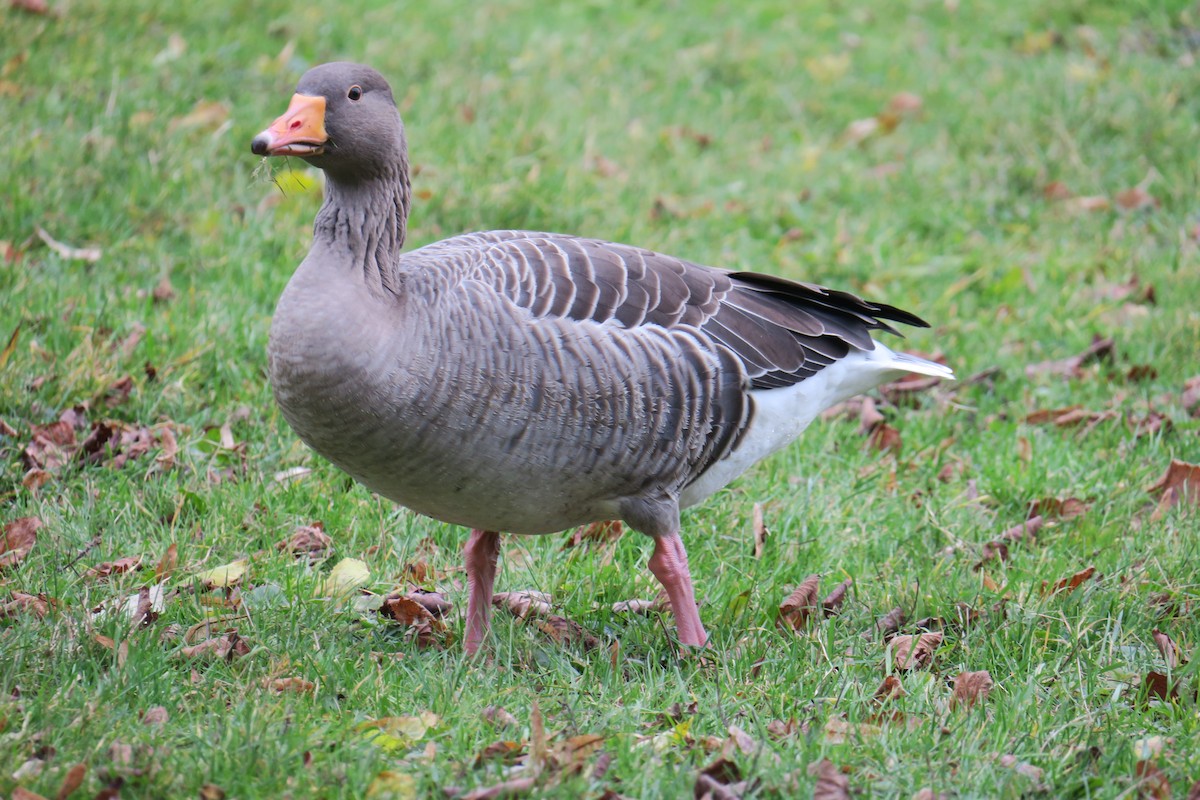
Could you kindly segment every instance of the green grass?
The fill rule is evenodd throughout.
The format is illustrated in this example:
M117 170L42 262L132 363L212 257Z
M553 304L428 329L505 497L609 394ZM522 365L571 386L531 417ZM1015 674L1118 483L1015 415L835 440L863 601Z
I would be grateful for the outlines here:
M764 748L732 756L761 797L811 792L808 765L828 757L863 796L911 796L924 786L961 797L1028 795L1040 782L999 762L1006 753L1039 769L1049 797L1136 796L1140 738L1163 737L1153 762L1180 795L1200 776L1199 657L1173 671L1185 696L1176 704L1140 697L1143 675L1167 670L1151 636L1157 627L1193 656L1200 634L1200 517L1181 506L1157 517L1147 489L1175 458L1200 463L1200 427L1179 396L1185 380L1200 372L1200 262L1196 251L1200 70L1193 62L1199 15L1190 4L1141 2L628 4L531 2L301 5L80 0L54 18L0 9L0 234L17 256L0 262L0 349L20 329L0 372L0 416L18 435L0 438L0 522L37 515L45 524L30 555L0 574L0 603L14 590L57 599L45 619L24 611L0 620L0 794L22 787L53 797L71 765L87 764L81 797L121 780L120 797L187 797L212 783L235 797L359 797L383 770L411 775L417 797L500 782L501 763L474 760L494 740L528 738L536 700L552 746L575 734L600 734L613 761L606 774L544 774L534 796L685 797L734 724ZM265 343L274 300L305 251L320 192L263 176L247 142L285 107L303 69L334 57L370 62L393 80L418 170L411 246L465 230L512 227L557 230L637 243L698 261L817 281L913 309L935 325L910 335L907 347L944 353L963 379L996 367L996 379L941 388L885 413L904 438L898 457L870 449L852 421L827 421L683 520L711 649L702 660L675 655L670 620L611 614L612 602L654 595L642 537L626 535L611 554L561 547L561 537L505 541L498 589L539 589L603 642L597 650L560 645L500 612L488 661L465 661L458 645L422 650L399 630L312 595L321 575L341 556L364 559L377 593L402 584L404 565L421 557L443 574L457 564L464 533L381 502L304 449L274 409L265 375ZM70 463L37 492L21 485L30 430L87 401L90 419L173 426L180 447L174 468L153 469L158 447L122 468ZM838 744L829 723L873 723L886 660L875 619L899 605L911 620L952 614L957 602L986 614L965 631L949 626L931 669L900 673L902 716ZM236 625L251 653L232 662L184 659L169 626L191 627L213 611L193 576L244 556L251 561L246 587L276 587L287 604L258 601ZM827 591L845 576L855 581L841 614L790 634L774 626L778 602L815 571ZM1037 539L974 571L982 545L1023 520L1029 502L1049 497L1089 499L1085 516L1048 523ZM155 582L153 567L173 543L179 554L164 614L145 630L89 611ZM1121 422L1084 430L1026 423L1029 411L1075 404L1139 415L1154 407L1174 425L1139 439ZM311 570L273 548L298 525L316 520L334 537L336 556ZM417 741L387 749L357 729L365 721L429 710L441 720ZM1115 338L1116 356L1072 379L1024 373L1027 364L1079 354L1096 334ZM1110 197L1145 181L1156 207L1081 211L1042 194L1056 180L1078 195ZM903 90L921 95L922 110L858 144L844 134ZM962 670L989 670L997 687L979 707L951 709L949 681ZM61 258L34 237L38 225L60 240L104 250L96 263ZM1156 304L1109 299L1103 290L1136 276L1155 288ZM140 554L150 569L97 580L88 566ZM263 683L281 675L313 680L314 693L274 695ZM753 504L762 502L771 537L756 560L751 536ZM1067 595L1042 589L1092 564L1098 575ZM450 631L462 635L460 573L437 579L456 606ZM688 735L639 743L673 729L660 715L680 703ZM503 731L480 718L485 706L505 706L521 724ZM103 392L124 374L134 378L130 399L109 409ZM184 119L201 100L225 104L208 122ZM272 476L297 465L313 469L306 479L280 484ZM803 730L777 740L766 726L794 718ZM129 643L123 663L94 634ZM1148 381L1124 379L1137 363L1157 370ZM156 303L151 292L166 277L176 296ZM238 449L213 446L227 422ZM155 705L169 713L162 726L141 719ZM1151 601L1166 592L1174 613Z

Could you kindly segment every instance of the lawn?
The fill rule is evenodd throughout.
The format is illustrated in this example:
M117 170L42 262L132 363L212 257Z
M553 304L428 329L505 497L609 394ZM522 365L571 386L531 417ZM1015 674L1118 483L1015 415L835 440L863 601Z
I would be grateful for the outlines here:
M20 0L0 13L0 571L0 796L217 797L716 797L1171 797L1200 797L1200 488L1200 467L1156 487L1173 461L1200 463L1200 185L1200 9L1184 2L1017 2L479 3L181 3ZM484 659L463 658L463 531L415 515L368 493L303 447L274 407L264 369L272 306L309 242L321 179L297 160L262 165L248 141L282 111L305 68L334 58L369 62L393 81L415 163L411 246L473 229L529 227L631 242L709 264L769 272L857 292L919 313L933 328L908 332L904 348L943 356L961 378L953 385L889 387L867 407L845 408L683 518L709 649L679 655L669 614L613 606L656 597L644 536L506 538L497 585L531 607L524 618L500 607ZM435 591L452 606L441 620L394 596Z

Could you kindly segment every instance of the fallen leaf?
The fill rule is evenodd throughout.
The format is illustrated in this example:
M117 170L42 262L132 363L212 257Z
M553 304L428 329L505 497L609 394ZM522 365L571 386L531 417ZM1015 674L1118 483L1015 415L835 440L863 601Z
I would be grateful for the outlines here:
M301 677L292 676L292 677L275 678L271 680L269 686L272 691L278 694L288 693L303 694L311 694L315 689L315 685L313 682Z
M812 795L813 800L850 800L851 797L848 778L829 759L824 759L809 766L809 772L817 778Z
M103 401L107 407L113 408L126 402L129 398L134 387L133 381L131 376L125 375L109 386L105 391L103 395Z
M562 645L574 643L582 644L586 650L595 649L600 643L598 639L576 622L559 616L552 615L544 618L538 618L534 620L535 626L558 644Z
M524 757L525 749L522 743L511 740L500 740L492 743L483 748L476 756L474 760L474 766L478 768L486 763L498 761L510 763L514 763Z
M330 572L318 585L315 596L336 598L348 596L366 584L370 581L370 574L366 563L358 559L350 558L344 558L336 564Z
M540 771L545 765L547 754L547 739L543 719L538 701L534 699L531 706L530 717L530 740L530 762L532 769L536 772Z
M169 124L167 129L170 134L181 129L199 128L213 130L224 124L230 118L230 107L226 102L201 99L197 101L193 107L187 114L173 119Z
M874 693L873 699L880 704L906 696L907 692L905 691L901 682L896 676L888 674L883 680L881 684Z
M78 789L82 784L87 771L86 764L80 763L73 766L67 773L64 778L56 796L56 800L64 800Z
M1150 797L1156 800L1170 800L1172 793L1170 781L1164 772L1148 760L1139 760L1135 766L1135 774L1139 780L1137 785L1139 797Z
M1069 520L1082 516L1090 509L1091 503L1074 497L1062 498L1048 497L1030 503L1027 516L1031 518L1040 517L1052 519Z
M904 621L905 617L903 610L899 607L895 607L882 617L877 620L876 627L883 637L885 641L890 639L897 632Z
M1059 181L1052 181L1043 188L1042 193L1044 198L1051 201L1062 201L1070 199L1074 194L1067 185Z
M288 538L277 543L275 548L283 552L287 552L298 558L305 558L312 562L318 561L324 558L332 552L333 546L331 537L324 531L322 522L316 521L309 525L303 525L296 527Z
M172 543L167 549L158 563L155 569L155 577L156 581L161 581L171 575L177 567L178 561L178 549L176 543Z
M769 533L764 521L763 508L761 503L755 503L753 507L752 520L753 542L753 554L756 559L761 559Z
M11 0L11 5L14 9L28 13L44 16L53 15L48 3L46 0ZM14 793L13 800L18 800Z
M520 619L524 619L530 616L547 616L552 613L551 596L544 592L527 590L525 591L506 592L494 593L492 601L493 605L504 608Z
M774 738L778 739L787 738L806 731L806 726L797 722L796 718L790 718L786 721L780 720L773 720L768 723L766 727L767 733Z
M820 575L815 574L807 576L798 587L780 604L776 623L782 627L789 627L793 630L799 630L805 626L810 616L816 609L818 602L819 583Z
M357 726L357 730L365 733L367 740L386 750L393 752L407 748L424 737L429 730L439 725L441 721L439 716L430 711L423 711L415 715L391 716L362 722Z
M1200 506L1200 465L1173 459L1165 474L1153 485L1147 489L1147 493L1160 495L1159 509L1164 510L1185 500L1196 506Z
M442 618L453 608L453 604L440 592L419 589L411 591L406 595L408 599L421 605L435 617Z
M142 559L140 555L120 558L111 562L104 562L88 569L87 576L95 578L105 578L114 575L141 569Z
M1072 213L1087 212L1096 212L1108 210L1111 206L1109 199L1105 196L1101 195L1091 195L1069 198L1063 202L1063 207Z
M497 798L512 798L530 792L535 788L538 776L524 776L509 779L501 783L475 789L458 796L458 800L493 800Z
M519 723L517 718L503 708L496 706L489 706L484 708L481 714L484 719L493 725L499 727L516 727Z
M1169 702L1179 700L1178 683L1172 683L1167 675L1154 671L1149 671L1143 678L1143 687L1148 698L1161 699Z
M407 596L389 595L384 600L380 610L382 615L395 621L404 626L410 626L436 622L435 618L431 611L422 604Z
M102 249L91 247L83 248L73 247L55 239L40 226L36 226L35 231L40 239L53 251L61 257L68 260L81 260L89 262L96 262L102 257Z
M609 520L596 522L576 528L568 533L563 548L575 547L585 543L591 547L611 544L618 540L624 533L623 523L619 520Z
M0 542L0 570L14 566L22 561L31 551L36 541L38 529L42 527L44 523L37 517L22 517L11 521L5 524L3 538Z
M1180 646L1167 634L1155 628L1152 633L1152 637L1156 646L1163 657L1166 665L1170 669L1174 669L1187 662L1182 656Z
M0 353L0 368L3 368L13 353L16 349L22 324L18 323L10 336L8 343ZM5 435L15 435L15 432L5 424L3 427L6 431L13 431L10 433L5 432Z
M740 770L734 762L724 757L698 771L693 790L694 797L698 800L741 800L752 787L742 778Z
M222 588L228 588L238 585L246 574L248 567L248 559L238 559L238 560L201 572L196 576L196 580L203 584L205 589Z
M952 706L961 704L968 708L987 698L994 684L989 672L985 670L974 672L961 672L955 677L953 687Z
M1032 765L1021 761L1011 754L1004 754L999 756L998 761L1001 766L1012 769L1019 774L1031 779L1035 784L1040 789L1043 772L1041 768Z
M1162 204L1140 185L1117 192L1114 197L1117 207L1127 211L1132 211L1147 208L1157 208Z
M200 800L225 800L226 794L224 789L214 784L206 783L199 789Z
M389 770L384 770L377 774L368 786L365 796L371 800L415 800L419 797L417 781L412 775L405 773Z
M823 729L825 740L828 744L842 744L848 741L859 741L877 736L883 731L879 725L868 723L851 723L842 717L834 716L828 719Z
M826 616L830 616L837 613L844 601L847 592L853 582L852 578L847 578L820 602Z
M1093 576L1096 571L1095 566L1090 566L1068 577L1060 579L1054 586L1049 594L1068 593L1072 592L1076 589L1083 583Z
M142 722L146 725L161 726L165 724L169 721L169 712L162 706L155 706L146 710L142 716Z
M234 630L221 636L208 639L192 646L186 646L181 649L181 654L188 658L206 658L231 661L238 657L245 656L251 651L245 639Z
M881 126L879 119L875 117L868 117L853 121L847 126L841 137L849 144L860 144L879 130Z
M925 668L930 665L935 652L943 640L943 634L939 632L931 632L917 635L906 635L894 637L889 644L893 662L896 669L904 670Z
M1032 539L1035 534L1044 526L1044 519L1041 515L1028 518L1025 522L1004 531L995 539L984 544L981 553L980 560L973 566L973 570L978 571L983 567L986 562L994 558L1004 561L1008 560L1008 544Z
M869 436L869 442L874 449L883 452L899 453L902 449L902 437L898 429L886 423L881 423L872 429Z
M1112 360L1115 344L1113 339L1094 336L1092 342L1087 349L1078 355L1066 359L1046 361L1026 366L1025 370L1027 377L1033 378L1044 374L1076 378L1083 376L1083 367L1100 360Z
M10 600L0 604L0 617L14 617L22 613L29 613L40 619L48 616L51 607L57 603L43 594L33 595L12 590Z

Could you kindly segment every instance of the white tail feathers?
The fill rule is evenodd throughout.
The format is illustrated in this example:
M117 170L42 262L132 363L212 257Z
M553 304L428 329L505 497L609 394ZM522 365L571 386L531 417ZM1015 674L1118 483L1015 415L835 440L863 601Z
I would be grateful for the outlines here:
M898 369L913 373L951 380L956 379L953 371L950 367L907 353L890 351L892 364ZM877 348L881 346L877 344Z

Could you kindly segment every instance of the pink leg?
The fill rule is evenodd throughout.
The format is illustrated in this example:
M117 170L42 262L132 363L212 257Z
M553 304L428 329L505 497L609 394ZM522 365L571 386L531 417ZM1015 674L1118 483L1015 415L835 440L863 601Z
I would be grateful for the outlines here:
M469 595L468 600L466 633L464 645L467 655L475 654L490 627L490 612L499 548L499 533L477 529L472 531L464 550Z
M655 549L649 561L649 568L664 587L669 598L676 621L679 639L682 644L700 647L705 645L707 637L698 613L685 548L678 533L654 537Z

